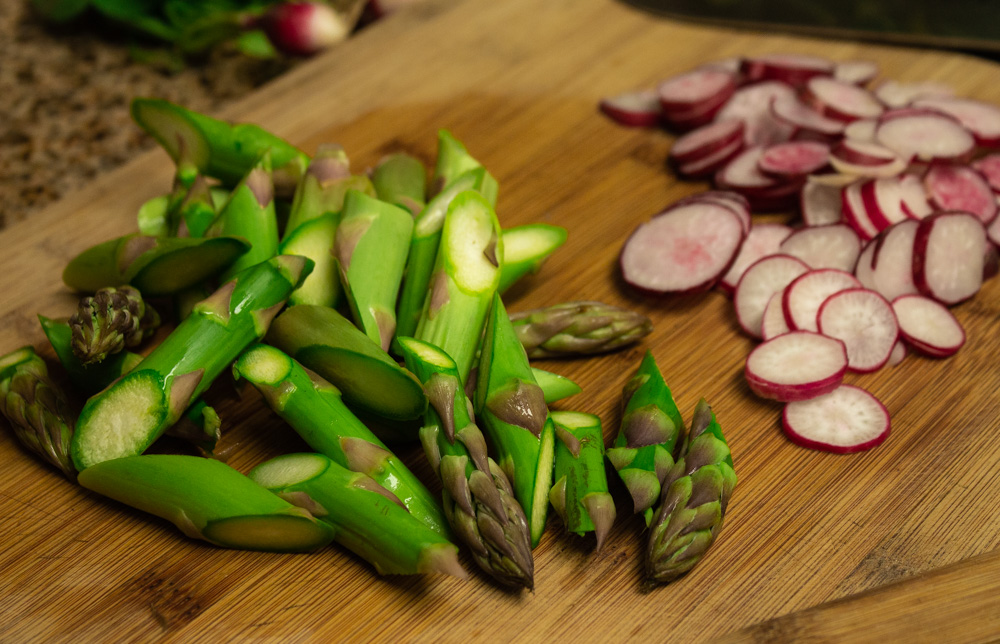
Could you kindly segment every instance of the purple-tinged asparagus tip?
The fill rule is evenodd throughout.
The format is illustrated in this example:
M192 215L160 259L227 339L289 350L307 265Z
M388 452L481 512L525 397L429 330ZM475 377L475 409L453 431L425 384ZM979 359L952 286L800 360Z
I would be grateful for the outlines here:
M361 438L349 437L341 437L339 441L345 456L348 469L357 472L361 472L370 476L374 473L380 472L384 467L391 454L388 450Z
M594 551L600 551L614 523L616 516L616 510L612 496L607 493L593 493L585 496L582 501L595 528L596 546Z
M260 168L254 168L247 176L245 184L254 196L260 207L265 207L273 201L274 197L274 191L273 182L269 172Z
M199 369L188 373L174 377L170 389L168 400L168 412L169 418L174 419L179 418L190 404L191 399L202 379L204 374L204 369Z
M458 558L457 549L453 545L433 544L424 549L419 556L418 571L427 574L443 574L453 576L463 580L468 580L468 573L461 565Z
M118 268L120 273L125 273L135 260L146 252L158 246L158 238L150 236L138 235L125 241L123 247L120 252L118 263Z
M202 301L196 304L193 310L196 313L208 316L213 317L223 324L227 324L231 316L232 296L237 283L236 280L231 280L221 286L214 292Z

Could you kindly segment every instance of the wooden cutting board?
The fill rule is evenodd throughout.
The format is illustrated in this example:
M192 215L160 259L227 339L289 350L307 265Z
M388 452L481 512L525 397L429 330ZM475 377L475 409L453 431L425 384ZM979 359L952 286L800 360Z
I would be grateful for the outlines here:
M650 591L642 589L643 527L616 481L619 519L603 551L593 554L591 541L563 534L555 517L536 551L536 592L511 595L474 572L467 582L451 578L378 578L365 563L334 546L306 556L227 551L185 538L172 526L75 487L20 449L8 430L0 432L0 641L269 641L468 640L696 641L719 637L762 622L738 639L866 638L886 619L892 632L955 641L988 639L999 634L1000 519L995 510L1000 488L1000 419L997 414L1000 280L990 281L976 298L955 308L970 342L951 360L909 357L898 367L847 379L877 394L892 413L893 434L885 444L868 453L840 457L792 446L779 431L780 406L754 398L743 382L741 365L754 343L738 330L729 299L717 291L682 299L649 300L631 295L620 282L614 261L629 231L670 202L706 186L677 180L663 165L673 137L663 131L620 127L597 113L598 100L723 57L776 51L877 60L886 79L944 81L964 95L1000 103L1000 67L960 55L711 29L661 20L607 0L432 3L395 16L271 84L224 115L259 123L311 151L322 141L344 144L356 168L370 167L386 152L404 150L432 162L438 128L449 128L497 176L501 187L498 210L503 226L544 220L570 229L569 241L534 278L506 298L511 311L574 299L597 299L638 309L653 318L656 329L640 346L594 359L540 364L578 380L584 392L558 406L600 414L609 439L617 430L620 391L647 348L652 349L686 417L702 395L711 402L729 438L739 479L720 538L702 563L682 581ZM75 299L59 282L66 261L87 246L134 229L138 204L169 188L172 167L163 153L154 151L95 181L91 187L0 235L0 351L45 343L34 315L66 316ZM252 392L216 399L236 468L245 471L265 458L303 446ZM430 485L434 484L415 444L398 451ZM933 614L935 631L923 630Z

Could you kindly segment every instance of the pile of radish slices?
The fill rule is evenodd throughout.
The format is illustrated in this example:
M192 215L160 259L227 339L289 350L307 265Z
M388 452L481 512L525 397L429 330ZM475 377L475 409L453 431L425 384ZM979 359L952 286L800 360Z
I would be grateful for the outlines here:
M863 389L842 383L846 372L867 373L902 361L910 349L937 358L953 355L965 342L964 329L948 308L977 294L984 280L997 272L1000 237L1000 109L988 103L954 97L948 87L928 83L904 84L888 81L868 90L878 71L874 64L860 61L838 63L810 56L775 55L709 64L663 82L658 88L602 100L601 111L625 125L663 125L683 133L673 144L669 161L680 175L695 179L711 177L715 188L677 201L633 231L621 251L620 266L625 281L642 292L658 295L695 292L717 287L731 294L741 329L760 342L747 358L744 376L755 394L786 403L781 422L788 438L801 445L843 454L878 446L889 435L890 421L884 405ZM798 210L802 225L753 222L751 213Z

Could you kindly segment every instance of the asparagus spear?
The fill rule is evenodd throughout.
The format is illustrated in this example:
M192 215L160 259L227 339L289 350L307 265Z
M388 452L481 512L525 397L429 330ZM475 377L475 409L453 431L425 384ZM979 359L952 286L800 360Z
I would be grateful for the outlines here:
M549 503L548 496L552 484L555 429L544 400L544 394L536 382L527 357L515 333L498 294L495 294L482 345L475 398L476 415L483 423L487 435L497 451L498 462L513 484L516 497L524 509L529 521L532 546L537 546L543 532Z
M593 354L613 351L637 341L652 331L652 321L644 315L600 302L576 301L512 314L511 318L516 331L530 358L550 358Z
M335 260L331 253L339 220L339 213L327 213L319 217L311 219L300 224L291 235L287 236L280 244L278 250L280 254L300 255L311 259L315 264L315 268L300 288L289 297L289 305L306 304L336 307L343 294Z
M84 365L72 350L72 332L68 323L52 320L43 316L39 316L40 323L61 364L65 369L73 386L83 394L89 397L109 385L123 374L133 369L142 360L142 356L128 351L124 351L110 356L99 363Z
M395 307L413 228L413 220L410 214L401 208L352 190L347 192L342 218L337 231L334 249L341 279L354 320L367 336L387 351L396 329Z
M171 195L166 194L154 197L148 200L141 205L137 213L137 222L140 233L144 235L155 236L165 236L169 234L169 211L171 204Z
M312 219L329 214L335 215L339 223L339 214L342 209L345 196L348 190L354 189L370 196L375 196L375 189L370 179L362 175L351 175L349 171L349 160L342 146L332 144L321 144L297 187L285 229L285 238L289 237L304 223Z
M405 208L414 216L421 211L426 201L427 179L426 169L420 160L406 153L395 153L385 157L378 162L372 173L372 180L378 199Z
M170 223L174 234L183 237L187 236L197 238L203 237L217 216L217 212L210 187L204 176L199 174L192 183L183 200L178 206L176 221Z
M549 499L566 526L567 531L583 536L586 532L595 532L596 550L600 550L614 522L616 513L613 499L609 493L604 464L604 443L600 419L596 415L570 411L551 412L557 439L555 445L554 483L549 495Z
M76 470L70 458L69 448L74 429L74 415L64 395L49 379L45 363L29 345L0 358L0 411L8 420L17 437L23 445L59 469L71 480L76 479Z
M467 576L457 557L457 548L443 537L415 519L400 503L394 495L365 474L349 471L321 454L290 454L275 458L256 467L248 474L251 479L292 503L308 510L334 529L334 540L373 565L379 574L449 574L463 579Z
M498 290L502 294L524 276L538 272L546 259L567 240L566 228L548 224L534 223L503 230L504 258Z
M464 392L454 361L437 347L411 338L399 338L399 344L408 368L422 381L430 402L420 434L427 456L442 482L445 513L454 531L469 547L477 564L504 585L533 588L533 563L527 520L507 477L495 462L487 456L485 438L469 414L469 402Z
M460 176L465 172L483 167L481 163L470 155L466 147L447 130L441 129L438 133L438 151L431 191L433 196L447 188ZM480 192L492 207L496 207L498 187L498 183L487 171Z
M99 289L94 295L82 298L69 322L72 334L72 350L84 366L100 362L109 355L118 353L127 348L135 347L153 334L160 325L160 317L153 307L146 303L136 288L127 285L116 288Z
M648 526L652 518L654 504L659 497L664 479L674 464L673 456L678 439L683 429L683 422L669 389L665 383L651 352L647 351L635 376L625 385L623 393L624 410L622 422L613 447L607 450L607 456L632 496L635 513L642 512Z
M697 404L683 452L664 483L660 503L651 527L647 551L647 577L653 581L666 583L674 580L687 572L697 564L714 541L721 529L728 502L737 481L729 448L714 414L703 398Z
M333 385L306 369L276 348L260 344L247 349L234 364L234 375L247 379L263 396L273 410L290 425L315 450L350 470L364 473L398 497L413 516L438 533L447 534L446 520L436 499L406 467L342 402L340 392Z
M313 550L331 542L335 531L305 510L280 498L220 461L189 455L156 454L123 457L98 463L80 472L78 480L81 485L100 494L174 523L186 536L230 548L283 552L299 552Z
M536 367L532 367L532 372L537 384L541 387L544 396L545 402L548 405L581 392L582 388L575 382L564 376L547 371Z
M456 195L448 209L430 285L414 337L439 347L454 359L464 383L468 377L485 320L498 283L503 249L496 215L487 200L477 192L469 190Z
M191 316L186 319L134 369L110 386L87 401L80 415L72 445L73 460L79 471L104 460L140 454L155 441L214 380L244 348L264 335L272 319L282 307L290 292L296 288L311 268L311 261L297 256L278 256L243 271L197 305Z

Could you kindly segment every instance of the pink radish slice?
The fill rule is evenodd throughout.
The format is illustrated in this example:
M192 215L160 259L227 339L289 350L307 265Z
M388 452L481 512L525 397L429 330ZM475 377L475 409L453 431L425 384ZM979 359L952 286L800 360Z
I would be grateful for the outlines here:
M873 288L869 285L873 282L874 276L874 269L873 262L875 251L879 244L879 238L867 241L863 246L855 267L854 274L865 288ZM911 244L911 253L912 251L912 242Z
M849 272L853 271L861 250L862 242L854 230L846 224L836 223L827 225L807 227L797 230L782 242L779 252L798 258L814 269L830 268Z
M744 124L741 120L735 119L714 122L692 131L678 138L669 152L673 160L680 164L702 160L737 141L742 140Z
M792 141L772 145L765 148L758 160L758 167L763 173L781 178L799 177L819 170L827 165L830 151L830 147L823 143L806 141Z
M879 293L890 301L899 295L918 293L913 277L913 252L918 223L913 220L906 220L888 228L869 243L871 251L866 258L865 250L860 256L855 271L856 276L864 287Z
M717 120L736 118L745 121L744 140L748 146L766 145L790 139L796 128L781 122L774 118L770 108L772 101L782 96L794 97L794 90L788 85L779 82L769 81L742 87L736 91L716 116Z
M785 406L782 416L783 431L792 442L803 447L840 454L855 453L873 448L884 442L890 432L891 423L889 413L878 399L863 389L850 385L842 385L828 394L804 401L791 402Z
M834 224L841 222L843 218L841 192L839 187L829 186L815 180L814 176L808 179L800 194L800 209L803 220L806 226L820 226Z
M877 119L858 119L850 123L844 128L843 133L844 137L849 140L868 143L873 143L875 140L875 131L878 123Z
M1000 108L994 105L976 100L946 97L926 97L914 101L913 105L917 107L926 107L940 111L955 117L965 128L971 132L980 146L987 147L995 147L1000 146Z
M861 166L883 166L897 161L899 157L895 152L876 143L849 139L845 139L831 149L831 154L844 163Z
M673 206L679 206L694 202L700 202L707 201L716 203L729 208L740 217L741 221L744 225L744 232L749 233L751 226L751 221L750 206L746 198L738 193L732 191L718 190L709 190L692 194L677 201Z
M790 256L777 254L764 257L755 262L746 269L737 284L734 294L734 305L741 328L753 338L762 338L762 319L764 310L772 295L788 286L796 278L809 270L807 265L796 258Z
M921 353L933 357L947 357L958 351L965 342L966 337L963 327L951 312L941 304L931 299L918 295L906 295L892 300L892 305L898 321L901 336L908 344Z
M856 61L845 61L836 63L834 70L833 77L837 80L858 85L864 85L868 83L876 77L878 73L878 65L870 61L858 60Z
M975 150L975 141L972 135L962 126L950 117L931 113L923 113L880 120L876 130L876 138L877 142L895 152L902 158L915 158L923 161L944 160L960 160L969 156Z
M713 104L718 101L725 101L736 88L736 78L734 74L718 67L703 67L666 80L659 84L657 89L661 107L666 111L696 111L699 107Z
M780 94L773 99L770 106L772 114L776 119L790 126L831 137L840 135L846 130L843 122L825 117L811 107L803 103L795 96L791 94Z
M996 246L1000 247L1000 216L996 217L987 228L987 236L990 242Z
M908 353L907 346L903 340L897 340L896 344L895 344L886 365L892 367L896 366L904 360Z
M922 98L936 96L951 96L955 93L949 86L932 82L904 83L888 80L878 86L875 90L875 96L888 107L893 109L906 107L916 100Z
M727 271L744 240L743 226L738 216L730 208L707 202L698 202L670 208L637 228L627 240L620 255L620 265L625 281L633 287L652 294L685 293L708 289Z
M911 218L903 208L903 187L899 178L895 177L888 177L866 181L861 185L860 192L863 205L874 226L881 231L896 223Z
M759 161L764 152L764 146L756 146L745 150L732 160L716 174L714 181L717 187L726 190L734 190L746 196L749 192L762 191L780 185L778 181L760 172L759 167Z
M723 148L716 151L704 158L680 164L676 167L679 175L689 178L699 178L712 176L742 151L744 144L742 138L738 138Z
M857 232L860 238L865 241L874 237L879 231L872 221L865 206L861 193L862 183L854 183L844 188L842 192L842 207L845 221Z
M908 217L915 219L921 219L929 215L933 212L933 208L927 198L921 178L913 174L904 174L899 178L900 196L902 200L901 208Z
M637 127L645 127L657 125L661 120L661 112L658 93L653 90L638 90L640 91L629 92L602 99L599 104L600 110L613 120L622 125Z
M774 54L744 59L741 70L750 82L771 80L780 81L792 86L801 86L811 78L818 76L830 76L834 71L834 62L819 57L790 54Z
M805 87L803 94L804 101L825 116L847 122L865 118L877 118L884 110L883 104L869 91L852 83L837 80L833 78L817 77L809 80Z
M975 214L985 225L996 217L998 209L996 198L987 180L977 171L967 166L940 164L934 164L924 177L924 184L931 203L939 210L959 210Z
M691 110L674 110L665 108L661 105L663 120L674 130L687 132L703 126L713 121L720 110L728 101L728 96L721 96L711 102L699 105Z
M783 301L784 289L772 295L765 308L762 319L762 337L765 341L791 331L786 321L783 306Z
M976 216L965 212L950 211L935 213L919 222L914 241L914 254L913 268L914 282L921 293L947 305L953 305L973 296L982 285L985 253L987 241L984 226Z
M899 329L892 305L881 295L865 288L856 288L841 291L829 296L819 309L817 320L820 334L842 340L847 350L849 371L865 373L878 370L888 361L899 336Z
M745 365L745 378L751 390L760 397L786 402L810 399L830 392L841 384L847 367L847 352L841 341L808 331L791 331L768 340L759 345L748 355Z
M792 229L784 224L760 224L751 226L737 257L719 284L726 292L733 293L743 274L750 266L762 258L771 255L777 254L782 241L792 233Z
M1000 153L992 154L982 157L971 164L974 169L981 173L995 193L1000 193Z
M784 290L783 309L788 327L795 330L818 331L817 315L823 303L833 294L843 290L857 288L862 285L852 274L834 269L820 269L809 271L792 281Z

